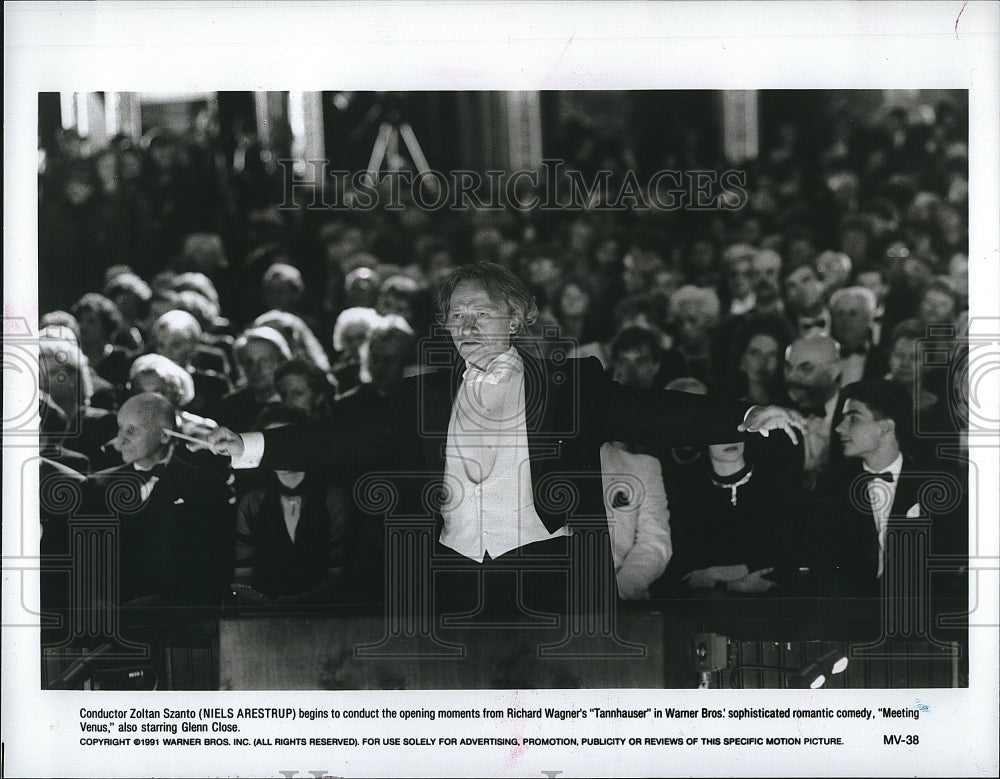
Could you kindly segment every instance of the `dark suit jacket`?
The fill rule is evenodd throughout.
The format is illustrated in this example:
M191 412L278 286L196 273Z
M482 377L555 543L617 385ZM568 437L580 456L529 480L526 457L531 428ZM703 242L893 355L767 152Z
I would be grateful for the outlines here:
M600 456L600 444L613 439L653 447L715 443L740 439L737 429L749 405L741 402L723 403L686 393L625 388L607 378L598 359L542 361L522 352L524 362L526 422L535 510L550 533L561 527L570 519L605 519ZM303 427L287 427L265 431L265 449L261 468L303 470L360 466L375 472L360 481L355 496L364 495L366 478L390 485L384 513L440 518L440 493L432 487L443 482L447 436L454 397L465 366L453 348L436 355L439 365L450 360L450 369L409 378L390 408L382 413L339 415Z
M824 594L864 597L881 595L883 582L877 577L878 557L878 540L872 511L866 507L867 493L861 459L851 459L840 469L830 473L817 490L821 506L816 518L820 524L817 532L819 581ZM888 533L900 532L902 528L925 527L929 534L928 545L924 548L886 543L885 576L903 561L893 560L892 555L903 553L920 554L921 558L907 561L908 566L927 567L930 555L956 557L967 553L967 518L962 514L961 485L940 468L924 467L905 456L889 516ZM916 504L920 505L920 520L907 520L907 513Z
M220 602L221 590L231 571L233 522L235 513L235 502L226 470L205 465L199 459L176 451L146 501L138 498L140 479L127 464L93 474L86 482L84 504L86 513L101 516L116 515L118 520L120 604L139 597L157 596L166 604L184 606L214 605Z

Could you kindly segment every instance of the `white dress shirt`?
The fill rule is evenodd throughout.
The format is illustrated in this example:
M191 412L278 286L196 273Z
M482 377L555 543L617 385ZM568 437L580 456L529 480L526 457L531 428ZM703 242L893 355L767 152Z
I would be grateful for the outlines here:
M147 501L159 480L158 476L152 476L140 486L140 497L143 502ZM133 464L133 469L137 472L148 472L161 465L166 466L170 461L173 454L173 445L168 448L167 454L152 466L148 468L143 468Z
M879 550L877 577L881 579L884 569L886 540L888 523L899 480L903 459L900 453L896 458L887 468L877 472L870 468L866 463L863 467L867 473L880 473L887 472L893 475L893 480L872 479L866 487L872 508L873 518L878 536Z

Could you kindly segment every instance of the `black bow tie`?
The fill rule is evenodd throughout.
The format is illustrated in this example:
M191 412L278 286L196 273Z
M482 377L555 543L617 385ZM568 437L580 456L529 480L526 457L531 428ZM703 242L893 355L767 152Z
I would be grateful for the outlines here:
M864 471L860 477L863 480L867 481L879 479L889 482L894 482L894 477L891 472L871 473L873 472Z
M301 497L307 489L307 478L303 478L296 486L290 487L284 484L281 480L276 478L275 481L280 495L284 497Z
M821 329L826 329L828 323L824 315L816 318L803 318L799 320L800 330Z

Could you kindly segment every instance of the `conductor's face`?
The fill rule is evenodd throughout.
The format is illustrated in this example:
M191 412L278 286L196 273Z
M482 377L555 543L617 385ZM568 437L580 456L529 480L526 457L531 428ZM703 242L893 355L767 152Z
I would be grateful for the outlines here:
M494 301L478 281L468 280L459 283L451 294L446 321L446 326L461 357L466 361L482 369L486 368L490 361L510 348L510 338L517 325L507 301Z

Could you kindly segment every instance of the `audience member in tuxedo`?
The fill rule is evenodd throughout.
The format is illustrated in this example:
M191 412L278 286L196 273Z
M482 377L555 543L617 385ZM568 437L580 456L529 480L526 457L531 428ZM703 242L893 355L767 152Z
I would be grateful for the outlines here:
M360 362L359 351L369 332L380 320L380 315L372 308L354 307L343 310L337 317L332 336L332 345L337 357L332 369L340 393L345 393L360 385Z
M206 468L202 460L210 457L203 451L195 454L175 445L168 432L178 430L175 409L163 394L143 393L129 398L118 412L118 434L113 443L125 464L93 474L87 481L85 505L102 514L114 512L118 519L119 588L118 603L154 607L187 607L207 609L209 615L218 606L231 568L232 533L235 503L227 468Z
M784 364L784 373L786 390L793 407L805 418L805 459L804 468L807 487L813 487L820 474L843 458L839 442L831 442L832 431L838 421L838 395L840 384L840 347L831 337L817 333L796 339L787 349Z
M673 555L663 577L651 588L655 598L680 594L719 591L760 594L772 591L787 594L798 592L798 568L810 559L805 548L805 537L796 523L805 500L798 486L801 455L781 436L765 439L710 445L701 457L684 467L668 484Z
M351 525L348 497L344 490L329 484L324 475L314 472L276 470L269 473L261 486L249 492L240 499L236 517L234 591L252 603L259 599L251 595L248 599L245 587L249 588L275 604L315 604L343 600L349 583L345 578L348 533ZM275 429L286 425L307 423L309 417L301 411L281 406L270 406L262 412L255 427L260 430ZM379 570L371 565L357 565L354 572L358 575L376 575Z
M871 290L860 286L839 288L830 298L829 305L832 320L831 335L841 346L841 383L845 385L866 378L882 378L886 369L886 359L883 351L874 340L872 326L877 304L876 296Z
M80 346L89 363L99 376L111 384L116 394L116 399L119 403L124 397L129 365L132 358L130 353L124 348L115 344L115 338L124 325L118 309L112 301L96 293L87 293L73 305L71 312L79 324Z
M608 441L601 445L600 456L605 505L611 533L611 543L619 595L624 600L649 599L649 587L664 571L671 554L671 544L668 507L662 471L658 460L647 448L618 441ZM613 364L611 372L614 380L626 387L643 390L651 389L661 364L659 357L661 350L656 334L646 328L630 327L620 331L612 346Z
M752 310L756 305L756 297L753 286L753 278L752 263L756 250L748 244L733 244L722 251L722 266L723 282L720 297L724 304L726 314L730 316L739 316Z
M782 366L783 356L792 338L790 325L782 316L775 314L755 314L743 316L732 340L732 350L724 362L727 374L720 388L722 394L746 400L756 404L770 404L787 405Z
M151 352L162 355L184 368L191 374L195 389L195 395L190 405L191 412L212 418L219 413L222 399L232 390L229 380L224 372L226 364L225 354L204 350L200 342L203 332L201 326L192 314L179 310L166 311L156 319L149 335ZM204 367L212 364L213 368Z
M91 400L93 392L86 358L73 338L66 337L63 329L48 328L40 332L39 347L39 367L40 389L59 407L66 419L65 432L58 444L88 457L91 469L99 469L109 467L121 462L117 452L106 444L115 436L117 429L114 412L92 407Z
M872 339L875 344L885 347L884 338L888 335L888 331L884 328L885 301L888 290L882 269L869 265L858 268L854 280L855 285L869 289L875 295L876 305L872 318Z
M945 476L939 467L918 462L908 454L911 432L912 411L910 394L900 385L880 378L853 383L841 391L843 418L835 430L843 445L845 462L826 476L818 491L824 511L818 530L821 572L827 594L854 596L877 596L888 588L905 596L905 579L912 582L928 564L928 559L893 560L890 556L922 551L919 544L887 543L895 522L930 520L929 555L967 556L967 514L961 513L963 485ZM944 588L953 593L957 584L957 570ZM902 579L886 584L887 572ZM933 577L939 584L945 584L940 577Z
M326 418L330 416L332 406L337 394L335 385L329 375L311 362L301 359L293 359L277 367L274 377L274 383L282 406L302 411L311 418Z
M589 582L604 603L615 591L610 545L606 546L606 567L582 567L568 538L570 521L581 531L582 517L603 517L603 496L599 480L600 444L614 439L640 445L702 444L739 439L743 431L783 429L792 437L799 420L785 409L723 402L655 389L646 391L627 389L605 377L597 360L570 361L568 365L544 363L517 349L511 338L527 330L538 309L522 282L505 269L487 262L461 266L446 279L439 291L440 321L447 327L458 353L450 371L423 374L404 384L390 414L339 416L319 423L240 435L222 427L209 436L216 452L234 456L234 466L294 469L309 467L382 466L394 470L400 515L431 515L440 523L432 566L452 559L447 571L453 582L435 590L445 611L464 612L480 608L566 610L566 572ZM525 561L538 554L566 559L564 570L525 570ZM578 495L576 514L553 502L552 487ZM428 504L428 489L446 484L445 499ZM555 446L556 457L531 456L544 445ZM481 585L490 590L486 603L480 602Z
M244 377L245 384L221 400L217 419L224 425L249 428L266 406L280 402L280 397L274 385L274 375L278 367L292 358L290 350L283 336L272 327L263 326L247 329L236 341L234 347L237 359Z
M823 284L816 270L812 264L807 263L792 267L787 270L783 280L786 301L790 310L789 317L796 335L800 337L815 333L829 336L831 329L831 318L825 304Z

